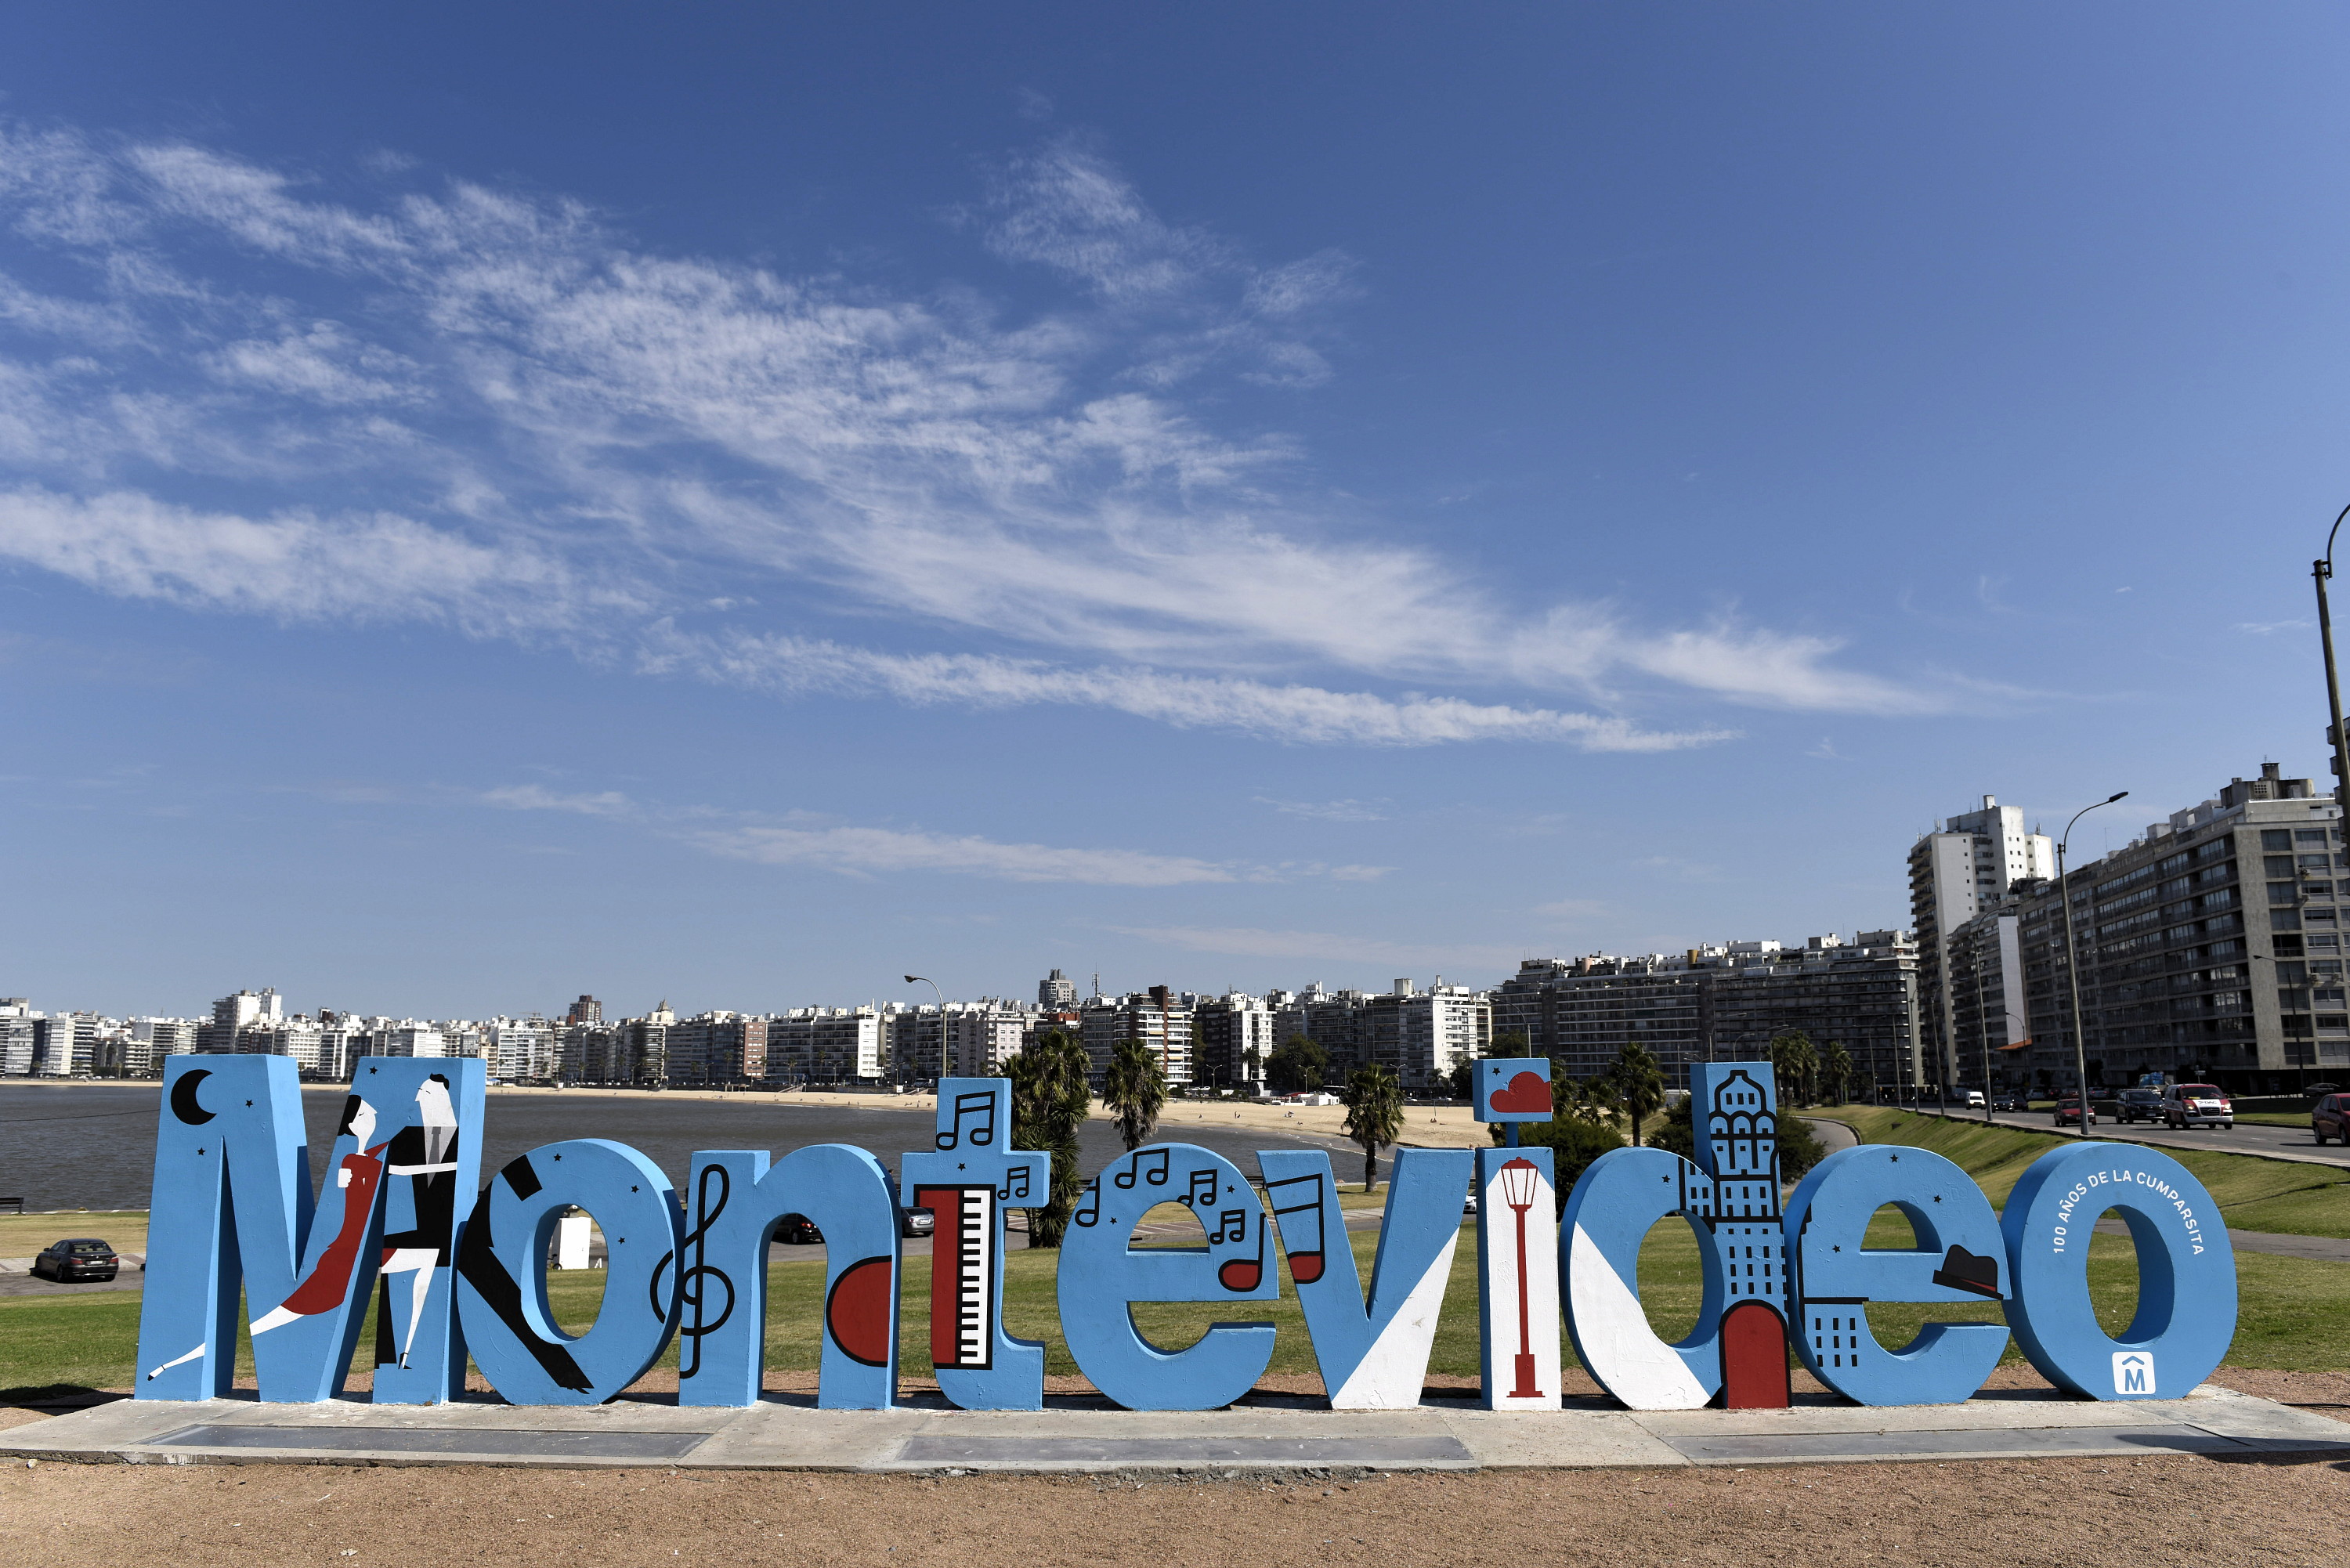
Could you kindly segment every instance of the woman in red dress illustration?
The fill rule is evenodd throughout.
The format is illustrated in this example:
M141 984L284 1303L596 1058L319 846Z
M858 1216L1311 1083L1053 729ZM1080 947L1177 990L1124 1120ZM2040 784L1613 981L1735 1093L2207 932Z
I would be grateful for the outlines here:
M377 1124L377 1112L367 1101L354 1094L348 1101L338 1135L351 1135L357 1147L340 1161L336 1182L345 1194L340 1229L310 1272L280 1304L250 1325L254 1337L304 1317L328 1312L344 1302L374 1210L377 1192L383 1174L385 1145L368 1147ZM165 1370L204 1355L209 1345L202 1345L146 1374L150 1381Z

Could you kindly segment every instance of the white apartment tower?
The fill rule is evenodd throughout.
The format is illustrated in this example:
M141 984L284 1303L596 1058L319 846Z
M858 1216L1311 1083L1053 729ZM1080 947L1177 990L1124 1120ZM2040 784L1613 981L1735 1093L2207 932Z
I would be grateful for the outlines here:
M1965 1064L1953 1061L1957 998L1945 977L1954 974L1950 946L1959 931L2004 902L2014 884L2055 877L2054 844L2047 835L2026 831L2022 808L1999 805L1994 795L1984 794L1979 810L1952 816L1914 845L1908 858L1913 914L1918 953L1918 999L1930 1070L1941 1082L1953 1082Z

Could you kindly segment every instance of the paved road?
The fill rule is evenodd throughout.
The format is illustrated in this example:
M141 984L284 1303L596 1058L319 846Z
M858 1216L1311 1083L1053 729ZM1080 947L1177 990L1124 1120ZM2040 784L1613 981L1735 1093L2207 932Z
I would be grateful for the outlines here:
M1798 1117L1808 1125L1818 1137L1827 1153L1834 1154L1845 1148L1858 1146L1858 1136L1850 1126L1843 1122L1822 1118Z
M2140 1141L2165 1147L2263 1156L2267 1158L2350 1168L2350 1148L2338 1144L2316 1145L2306 1125L2284 1127L2240 1121L2232 1129L2168 1129L2158 1124L2118 1124L2101 1116L2091 1131L2099 1138ZM2043 1133L2056 1131L2050 1113L1995 1113L1993 1119L2000 1125ZM1981 1121L1982 1112L1948 1113L1953 1120ZM1918 1108L1925 1116L1941 1114L1931 1106Z

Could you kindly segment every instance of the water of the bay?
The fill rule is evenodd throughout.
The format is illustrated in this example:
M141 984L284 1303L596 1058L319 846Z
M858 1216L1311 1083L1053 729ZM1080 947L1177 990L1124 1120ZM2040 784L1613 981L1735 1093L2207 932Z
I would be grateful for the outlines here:
M776 1156L812 1144L846 1143L868 1149L894 1169L904 1153L931 1147L931 1117L916 1111L780 1104L763 1095L712 1098L595 1093L502 1094L492 1092L485 1108L482 1170L485 1179L507 1161L544 1144L586 1136L613 1139L641 1150L683 1189L690 1158L697 1150L765 1149ZM0 1083L0 1198L22 1198L26 1210L144 1210L150 1205L160 1085L152 1083L31 1084L22 1079ZM1186 1127L1179 1139L1211 1148L1255 1178L1258 1148L1352 1149L1331 1140L1272 1133ZM347 1090L317 1085L302 1094L314 1184L328 1155ZM1089 1178L1124 1152L1114 1126L1096 1119L1081 1134L1081 1169Z

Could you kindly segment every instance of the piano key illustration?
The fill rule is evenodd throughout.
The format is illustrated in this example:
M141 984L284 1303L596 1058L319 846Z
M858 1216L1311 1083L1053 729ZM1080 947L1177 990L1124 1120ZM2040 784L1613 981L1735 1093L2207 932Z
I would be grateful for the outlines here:
M984 1369L993 1365L996 1218L997 1193L992 1184L949 1187L926 1185L917 1189L916 1202L935 1215L931 1303L931 1353L935 1366Z

